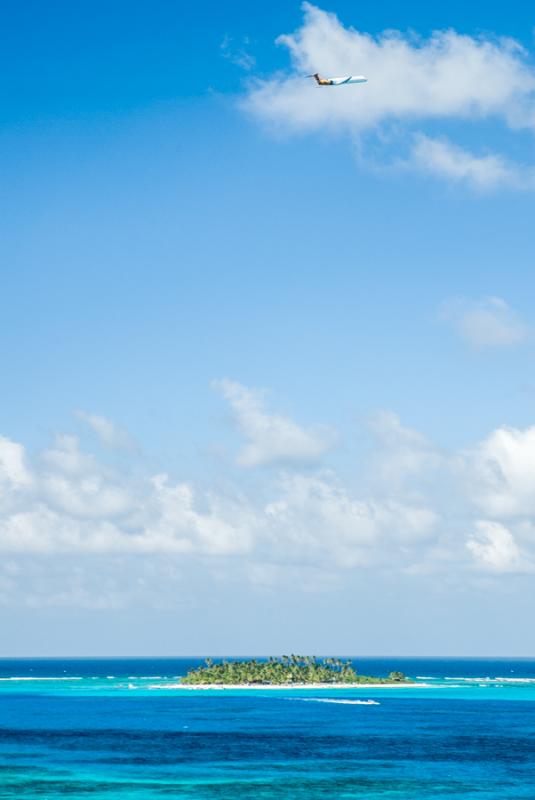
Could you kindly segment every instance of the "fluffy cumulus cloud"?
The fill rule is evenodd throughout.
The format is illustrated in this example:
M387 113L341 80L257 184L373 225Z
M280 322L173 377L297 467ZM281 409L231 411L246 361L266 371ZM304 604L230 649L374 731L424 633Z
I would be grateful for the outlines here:
M482 520L476 522L474 532L467 541L467 547L473 556L475 563L482 568L495 572L515 572L532 571L532 566L529 560L523 555L510 530L500 523Z
M314 476L284 475L280 483L281 494L278 499L267 505L265 512L275 552L282 552L293 561L331 564L342 569L360 566L369 566L391 560L393 556L399 561L404 561L411 546L427 541L433 532L436 519L432 509L410 505L395 500L383 501L359 498L340 483L334 475L328 473Z
M501 519L528 517L535 516L535 425L526 429L503 427L494 431L465 456L468 470L470 491L474 502L485 514Z
M201 568L225 576L243 576L266 587L286 578L293 582L303 569L309 583L330 591L342 575L361 570L398 571L412 576L453 570L460 580L469 580L474 571L494 575L533 572L535 561L535 429L499 428L471 448L451 453L443 452L416 430L407 427L391 412L382 412L371 420L372 452L345 477L317 459L330 457L324 440L286 417L267 413L257 393L228 381L218 385L236 416L244 445L238 456L249 471L232 470L223 483L205 487L190 481L176 481L165 474L131 468L122 458L120 469L86 451L72 434L58 436L46 450L30 456L21 443L0 437L0 602L8 603L14 587L29 581L27 603L38 603L40 591L47 602L93 604L92 591L101 592L104 604L118 606L154 583L152 596L162 599L157 589L163 569L177 577ZM66 564L65 585L51 593L46 576ZM107 587L97 586L90 563L106 574ZM125 569L140 585L123 580Z
M5 554L163 555L216 557L221 556L259 556L265 562L327 565L345 568L384 561L383 545L399 550L427 539L434 526L435 516L431 510L394 500L385 502L360 498L341 483L334 473L321 470L312 475L298 472L283 472L270 484L271 498L268 502L237 492L218 492L196 489L190 483L172 482L166 474L148 475L142 480L117 473L91 456L80 451L78 441L73 436L61 436L54 445L36 458L23 483L12 481L4 495L8 500L0 517L0 550ZM9 441L11 449L18 448L19 456L25 458L22 446Z
M31 477L26 465L25 454L23 446L4 437L0 437L0 485L7 484L13 487L18 487L26 485L31 482Z
M509 164L502 156L490 153L473 154L457 145L424 136L424 125L444 120L499 121L511 132L535 128L535 72L526 52L514 40L487 36L471 37L451 30L435 32L427 39L390 30L376 36L343 25L336 16L305 2L303 25L294 33L280 36L277 43L289 50L292 66L291 74L275 76L251 85L245 104L250 112L265 122L295 132L324 130L336 134L343 133L355 137L383 132L387 126L396 125L397 137L412 141L406 162L435 175L469 183L480 189L491 189L501 185L518 186L535 185L533 172ZM346 90L318 88L303 76L317 71L327 75L366 74L370 83Z
M471 346L477 349L508 348L519 344L527 339L529 332L528 326L523 322L519 316L501 297L486 297L481 300L473 302L462 300L447 303L441 310L440 315L442 320L452 325L456 332Z
M119 474L90 455L82 453L74 436L61 437L54 447L44 452L35 460L31 477L24 487L15 484L10 492L4 492L5 510L0 517L0 550L13 553L34 553L217 554L242 552L248 549L250 533L254 526L249 508L237 498L228 499L205 492L196 492L189 483L171 483L166 475L148 475L142 478Z

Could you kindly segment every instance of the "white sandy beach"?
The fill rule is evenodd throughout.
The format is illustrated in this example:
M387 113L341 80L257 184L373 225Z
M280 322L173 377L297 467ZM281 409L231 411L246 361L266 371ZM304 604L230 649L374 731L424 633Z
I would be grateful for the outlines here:
M431 687L432 684L412 682L398 683L310 683L280 684L186 684L179 683L169 684L159 684L148 687L160 689L201 690L272 690L304 690L361 689L385 689L424 688Z

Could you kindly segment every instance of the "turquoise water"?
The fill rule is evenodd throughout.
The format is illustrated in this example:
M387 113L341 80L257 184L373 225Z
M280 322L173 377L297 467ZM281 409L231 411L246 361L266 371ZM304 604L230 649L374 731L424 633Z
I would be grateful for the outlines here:
M392 659L357 659L356 666L364 673L383 674L397 668L429 685L423 688L335 690L233 690L196 692L171 688L196 660L137 659L101 660L0 661L0 798L91 798L95 800L175 798L378 798L535 798L535 662L526 660L428 660Z

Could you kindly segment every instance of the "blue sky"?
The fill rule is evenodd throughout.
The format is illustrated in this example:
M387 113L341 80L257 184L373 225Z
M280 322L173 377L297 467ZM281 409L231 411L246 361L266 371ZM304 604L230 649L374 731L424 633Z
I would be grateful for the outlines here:
M4 621L3 654L173 654L281 651L440 654L530 654L523 627L533 612L535 431L533 227L535 92L532 19L526 4L472 6L342 2L319 9L294 3L250 4L226 1L210 11L161 2L76 4L53 2L3 5L0 95L0 258L2 263L0 481L0 612ZM347 43L347 70L365 72L370 83L331 94L302 80L303 65L343 69L339 36ZM394 28L400 45L393 57L383 32ZM293 32L293 55L276 38Z

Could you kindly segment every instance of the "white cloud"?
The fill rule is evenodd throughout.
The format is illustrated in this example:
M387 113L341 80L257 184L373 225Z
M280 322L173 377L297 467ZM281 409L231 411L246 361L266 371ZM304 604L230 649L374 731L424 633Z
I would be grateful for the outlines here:
M90 473L95 469L96 462L93 456L82 452L77 437L70 435L64 434L56 436L53 446L45 450L41 456L41 460L50 468L69 475L80 475Z
M53 446L44 451L27 471L24 487L10 486L10 499L0 516L0 551L27 554L169 554L210 557L245 556L265 562L310 564L322 569L384 563L403 550L406 557L431 535L436 519L434 512L423 504L408 503L394 496L381 500L359 495L341 483L333 472L301 474L297 471L280 475L257 496L245 496L233 489L224 491L202 490L187 482L172 483L166 475L131 476L119 473L82 450L74 436L58 436ZM260 418L275 441L273 449L262 453L262 464L268 457L289 460L317 455L305 433L284 418L265 416L250 393L234 385L225 385L252 430L256 433ZM248 454L244 463L257 463L263 439L254 442L254 458ZM261 499L266 490L270 496L266 503Z
M64 476L56 474L47 474L42 477L41 484L43 492L46 496L51 506L76 517L82 517L97 518L102 517L113 518L124 514L132 508L132 499L124 489L107 481L105 476L97 474L85 476L79 481L70 479Z
M14 486L24 486L31 482L31 478L26 465L25 451L23 446L4 437L0 436L0 493L2 481L8 483Z
M12 502L0 518L0 550L7 552L32 553L86 553L161 554L165 553L221 555L244 552L249 550L255 526L254 511L238 497L230 498L196 490L188 483L171 484L165 475L147 476L142 480L115 473L89 456L80 453L91 466L91 472L63 472L61 462L53 469L50 462L43 458L36 465L32 482L24 492L13 493Z
M105 446L114 449L131 449L133 445L132 439L127 433L105 417L103 416L83 411L79 411L77 415L79 419L87 424L94 432Z
M215 555L245 553L251 549L256 525L256 519L254 511L245 500L239 497L227 498L208 493L199 498L191 485L184 483L170 485L167 475L157 475L151 479L152 490L144 524L144 531L147 539L153 541L156 549L181 549Z
M428 508L412 507L392 500L386 503L354 497L331 473L318 476L284 475L281 481L282 492L279 499L269 504L265 509L270 538L274 543L273 554L301 563L333 563L339 568L365 566L391 560L394 550L399 555L399 545L406 547L427 539L432 532L436 519L434 513Z
M530 571L531 566L523 557L510 530L500 523L484 520L476 521L475 532L467 541L467 547L479 567L497 572L515 572Z
M280 36L277 41L289 51L292 63L291 75L278 74L269 79L252 84L244 103L246 109L260 120L290 131L325 131L335 134L342 133L361 138L363 133L380 133L386 125L396 125L397 139L402 142L406 133L438 120L498 120L511 131L535 128L535 71L522 47L511 39L483 36L473 37L450 30L434 32L428 39L392 31L373 36L343 25L334 14L326 12L305 2L303 25L292 34ZM520 170L498 155L476 157L452 145L420 136L409 160L414 166L440 176L462 180L480 188L493 188L504 184L516 186L522 183ZM339 89L320 89L303 76L318 71L327 75L367 74L369 84Z
M375 439L375 446L371 461L371 467L374 474L381 485L399 491L410 480L415 479L419 482L424 475L434 472L441 466L442 456L438 451L420 432L404 426L397 415L388 411L380 411L370 421L370 427Z
M475 504L486 514L493 517L504 518L523 516L528 517L535 515L535 426L524 429L501 427L494 431L475 448L467 454L465 463L469 488Z
M0 438L0 573L0 602L9 602L10 587L24 585L25 570L8 570L6 555L12 559L34 559L47 573L50 565L69 559L78 565L112 563L107 603L118 603L125 592L121 559L143 563L145 569L156 563L190 572L196 567L217 572L227 581L249 575L257 585L271 585L278 580L295 582L301 568L308 575L303 584L333 589L338 577L356 570L403 572L406 576L455 575L458 581L473 579L473 569L501 574L533 571L535 563L535 426L523 430L501 427L470 449L444 454L418 431L404 426L396 415L383 411L371 421L375 437L372 453L345 478L333 471L296 468L296 453L303 459L302 437L309 435L287 419L266 414L256 395L228 381L224 386L246 432L245 463L293 462L290 470L233 475L241 488L227 484L203 487L186 480L174 481L164 474L141 473L138 461L132 473L124 462L119 470L82 449L75 436L59 436L47 450L28 460L21 444ZM50 594L54 603L91 604L91 581L67 583ZM28 591L28 602L39 602L38 573L34 573ZM291 449L285 439L289 428ZM257 436L258 427L268 433Z
M323 426L318 426L312 429L303 429L288 417L270 414L266 412L261 394L248 389L240 384L229 380L220 380L213 385L221 392L232 408L238 428L247 442L239 454L237 460L238 464L248 467L271 465L310 464L317 463L326 451L332 447L335 437L333 431Z
M407 165L420 171L456 182L463 182L480 191L488 191L503 187L520 188L533 188L535 184L535 177L532 170L521 169L518 165L508 163L502 156L494 154L477 156L444 139L434 139L421 134L416 137Z
M388 410L382 410L374 415L370 421L370 427L380 441L390 448L395 448L401 446L417 450L427 449L429 445L425 437L420 432L402 425L401 421L398 415Z
M498 297L487 297L472 303L462 300L447 304L442 308L440 316L445 321L451 323L458 334L471 346L477 349L505 348L517 345L526 340L529 331L516 312L502 299Z
M41 453L41 466L34 479L41 497L53 508L67 513L75 517L102 518L112 518L125 514L131 510L134 505L134 496L124 486L124 480L100 463L92 456L81 451L77 437L64 435L57 437L53 446Z
M131 554L226 555L246 552L250 545L251 521L246 508L243 514L238 507L225 507L219 500L210 505L210 498L197 497L188 484L167 485L165 480L156 478L145 486L145 495L139 499L137 508L120 520L113 520L113 510L107 517L101 504L100 513L79 515L77 507L57 509L36 497L28 497L24 506L0 518L0 551L14 553Z

